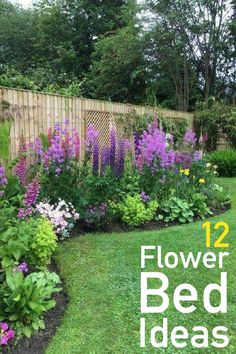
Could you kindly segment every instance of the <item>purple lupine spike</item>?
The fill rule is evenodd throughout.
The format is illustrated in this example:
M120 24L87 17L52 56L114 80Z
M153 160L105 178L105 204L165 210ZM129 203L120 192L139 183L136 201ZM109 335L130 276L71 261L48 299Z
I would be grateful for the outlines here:
M93 143L93 173L94 175L98 175L99 165L99 145L98 138L96 138Z
M136 130L134 133L134 142L135 152L135 156L137 156L140 152L139 142L140 140L140 135Z
M5 171L5 168L4 167L0 165L0 198L2 198L4 194L4 190L7 184L7 179Z
M21 184L21 185L25 186L26 180L26 147L25 140L23 136L21 136L20 141L18 156L18 161L15 168L15 174L18 178L18 179Z
M104 175L106 169L110 164L110 148L108 147L106 147L102 149L101 154L101 175Z
M125 140L123 139L121 140L119 140L118 145L117 157L116 164L116 175L117 177L121 177L124 171L125 157Z
M110 163L112 171L115 172L116 155L116 130L113 128L111 128L110 131Z
M39 178L37 175L32 181L30 184L28 184L25 196L24 202L26 206L33 206L35 205L40 191L40 187Z

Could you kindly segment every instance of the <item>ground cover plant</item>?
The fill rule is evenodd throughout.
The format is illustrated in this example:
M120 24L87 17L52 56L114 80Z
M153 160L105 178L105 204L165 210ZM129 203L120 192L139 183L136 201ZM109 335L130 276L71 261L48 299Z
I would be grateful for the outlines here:
M3 300L0 305L1 337L1 346L16 342L24 336L31 337L34 332L44 328L44 314L56 304L52 295L60 290L58 286L60 280L56 272L48 273L48 267L57 248L58 242L69 238L73 234L79 234L81 230L107 230L117 227L129 229L148 226L151 222L155 227L166 226L175 223L188 223L199 218L203 219L229 207L230 203L229 192L217 183L217 166L210 163L203 157L203 151L197 149L197 139L195 133L188 128L177 140L166 125L165 131L156 118L140 131L132 130L127 138L119 138L115 125L110 128L109 141L102 147L99 143L99 133L92 125L88 127L86 135L86 156L80 156L81 144L78 131L70 128L68 120L61 125L57 124L39 137L27 147L23 137L21 138L18 157L11 166L0 165L0 296Z

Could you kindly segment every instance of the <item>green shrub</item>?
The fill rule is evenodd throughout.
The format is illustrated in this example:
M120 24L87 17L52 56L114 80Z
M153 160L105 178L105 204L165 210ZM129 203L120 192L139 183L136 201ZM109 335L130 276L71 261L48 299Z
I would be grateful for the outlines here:
M60 281L59 277L54 273L45 274L42 272L36 273L32 273L25 278L22 272L14 271L16 272L7 272L5 283L0 288L0 321L7 320L14 328L18 336L24 335L30 337L35 330L44 329L45 325L42 317L43 313L54 307L56 302L50 298L52 294L61 290L55 287Z
M20 224L19 229L19 237L23 236L25 233L28 237L28 251L25 256L25 260L32 265L37 267L41 266L45 266L50 263L51 258L52 254L55 250L57 245L57 238L53 230L53 226L48 220L41 218L36 219L32 218L28 221L24 221Z
M226 206L230 205L231 200L230 195L228 190L223 187L218 185L219 184L213 184L206 192L207 199L207 203L209 207L214 208L216 209L220 207L224 208Z
M120 217L123 222L130 226L138 226L155 218L156 213L158 206L158 201L151 201L147 203L143 202L139 194L133 195L135 196L127 195L123 202L116 204L112 204L115 211Z
M181 223L192 222L193 220L194 214L192 210L191 209L191 204L190 204L185 200L180 199L176 197L172 196L169 200L165 202L165 204L162 208L165 214L164 217L164 221L167 222L178 221Z
M209 162L218 166L218 170L219 176L226 177L232 177L236 176L236 150L227 150L223 151L216 151L210 154L209 154L208 158Z
M207 198L205 195L198 193L194 193L191 198L190 205L191 210L193 211L195 216L198 216L203 219L208 215L212 215L212 213L208 207L206 202Z

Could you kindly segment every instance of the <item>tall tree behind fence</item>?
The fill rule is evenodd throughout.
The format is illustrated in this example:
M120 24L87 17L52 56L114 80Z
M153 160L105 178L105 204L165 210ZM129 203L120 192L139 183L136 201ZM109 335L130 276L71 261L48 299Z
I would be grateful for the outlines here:
M100 143L102 144L107 142L109 134L109 128L111 124L116 125L120 136L124 134L118 118L123 114L129 119L130 114L134 112L139 115L152 114L158 113L167 118L174 120L186 120L191 127L193 123L193 114L179 111L175 111L150 107L101 101L75 97L67 97L54 94L49 94L25 90L8 88L0 86L0 119L12 119L12 124L10 138L11 153L12 157L16 156L18 151L20 136L24 135L27 144L31 142L42 133L47 133L48 129L56 123L62 124L65 119L69 120L70 127L79 130L81 141L81 155L84 151L84 144L86 128L89 124L93 124L100 133Z

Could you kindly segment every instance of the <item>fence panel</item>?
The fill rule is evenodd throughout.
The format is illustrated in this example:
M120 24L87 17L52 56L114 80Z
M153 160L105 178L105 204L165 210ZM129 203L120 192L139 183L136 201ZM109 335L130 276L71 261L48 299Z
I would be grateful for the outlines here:
M11 141L11 154L14 158L17 154L21 134L25 137L27 145L42 133L46 133L50 127L53 127L56 122L63 124L64 119L68 119L71 127L79 130L81 141L81 153L83 156L84 150L85 131L89 124L93 124L100 132L100 142L102 145L108 142L109 127L113 125L117 127L118 133L121 137L123 134L122 126L118 118L122 115L129 119L129 116L133 111L140 115L159 113L164 117L176 120L181 120L185 119L191 128L193 124L193 114L185 112L162 109L151 107L101 101L83 98L71 97L67 97L58 95L4 87L0 87L0 118L12 118L12 125L10 137Z

